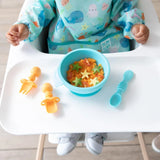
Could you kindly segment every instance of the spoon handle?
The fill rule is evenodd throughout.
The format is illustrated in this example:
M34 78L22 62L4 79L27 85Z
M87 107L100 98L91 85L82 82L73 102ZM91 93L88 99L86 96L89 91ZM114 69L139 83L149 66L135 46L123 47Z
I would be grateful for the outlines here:
M128 83L133 77L133 72L129 70L125 72L123 76L123 80L121 81L117 87L117 89L116 93L114 93L112 97L110 99L110 105L114 107L118 107L120 105L122 98L122 92L123 94L126 90L128 85Z
M129 81L133 78L134 74L131 70L127 70L124 74L123 76L123 80L121 81L117 87L117 93L121 94L121 96L123 92L124 93L126 91Z

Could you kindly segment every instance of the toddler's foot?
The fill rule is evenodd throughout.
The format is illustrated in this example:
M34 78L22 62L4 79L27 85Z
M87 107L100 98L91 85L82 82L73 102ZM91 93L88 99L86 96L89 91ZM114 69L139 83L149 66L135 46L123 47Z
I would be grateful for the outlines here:
M60 157L61 156L65 155L71 152L76 146L77 142L80 138L82 135L83 134L79 134L80 133L76 134L67 134L64 136L60 138L59 139L58 145L57 148L57 153Z
M93 154L97 155L101 153L102 151L104 141L106 137L106 133L86 133L85 136L85 144L87 149Z
M153 139L152 143L152 147L154 150L155 151L160 153L160 135L159 135Z

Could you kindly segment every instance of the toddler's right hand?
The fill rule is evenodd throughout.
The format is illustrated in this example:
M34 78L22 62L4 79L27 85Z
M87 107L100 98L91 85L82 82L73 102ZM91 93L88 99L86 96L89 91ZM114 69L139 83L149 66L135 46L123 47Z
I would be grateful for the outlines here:
M12 26L11 27L7 33L6 32L6 37L9 43L10 43L15 46L19 45L19 42L25 39L29 36L29 30L27 26L28 25L22 24L16 24Z

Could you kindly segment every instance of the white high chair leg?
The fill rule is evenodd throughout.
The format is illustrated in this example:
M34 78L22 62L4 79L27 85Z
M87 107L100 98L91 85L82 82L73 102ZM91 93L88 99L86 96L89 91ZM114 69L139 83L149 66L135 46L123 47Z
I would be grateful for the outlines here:
M143 157L144 160L149 160L149 157L147 152L145 143L144 138L142 132L137 132L138 138L140 145Z
M43 155L43 151L44 147L45 137L47 135L43 134L45 135L40 135L39 137L38 148L37 146L36 160L42 160Z

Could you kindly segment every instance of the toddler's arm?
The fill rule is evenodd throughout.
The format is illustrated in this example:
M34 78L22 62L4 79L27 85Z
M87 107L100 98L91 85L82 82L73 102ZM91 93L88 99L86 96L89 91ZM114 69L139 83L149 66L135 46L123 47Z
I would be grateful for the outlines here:
M39 35L44 27L46 27L55 16L54 10L55 6L55 4L54 0L37 0L27 8L20 16L18 20L9 30L6 35L7 39L10 43L14 45L18 45L20 41L26 39L24 40L32 41L36 39Z
M129 39L135 39L138 43L142 43L143 44L148 40L149 34L149 30L147 26L145 25L144 18L145 20L144 14L140 9L136 8L136 6L138 2L138 0L113 0L113 6L112 10L111 15L112 20L115 21L116 25L122 27L124 31L124 37L125 37Z

